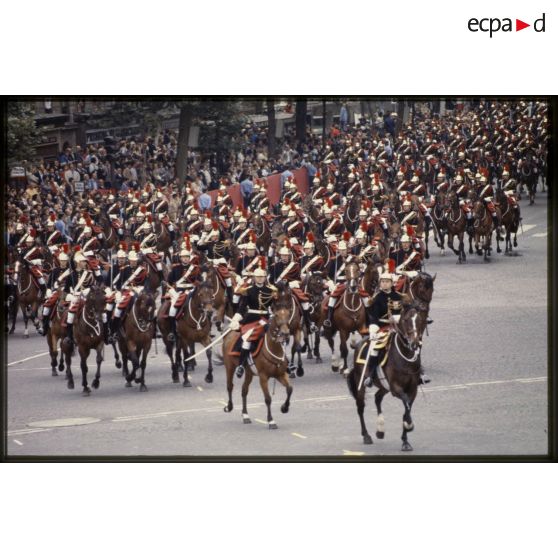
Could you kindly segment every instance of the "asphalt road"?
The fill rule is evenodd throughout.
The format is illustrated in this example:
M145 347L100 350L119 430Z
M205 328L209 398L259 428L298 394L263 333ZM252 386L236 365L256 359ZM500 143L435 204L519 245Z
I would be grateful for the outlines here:
M331 372L328 345L322 342L324 362L321 366L305 360L305 377L293 379L294 391L290 413L282 414L279 408L286 395L278 383L271 408L279 430L270 431L265 422L266 410L257 380L252 383L249 395L251 424L243 425L240 412L240 383L235 384L233 413L223 413L226 396L224 368L216 365L213 385L204 383L205 365L203 361L191 376L192 388L171 383L169 362L158 339L159 355L149 354L146 380L149 391L141 394L137 387L125 388L121 372L114 367L111 351L102 368L101 386L88 397L81 396L79 364L74 365L76 390L67 390L63 374L53 379L45 340L30 327L30 339L24 339L21 321L8 341L8 424L7 451L10 456L221 456L267 455L271 456L414 455L544 455L548 452L547 310L547 197L539 192L535 206L530 207L522 200L523 229L515 258L494 253L489 264L472 254L465 265L457 265L454 255L441 256L434 247L426 271L437 274L431 312L434 322L424 340L422 361L433 381L418 394L413 410L415 430L408 436L415 452L401 453L402 402L388 395L384 400L386 438L368 446L363 445L356 408L343 378ZM36 421L91 418L87 425L35 427ZM374 432L376 416L372 397L368 397L367 420L370 433ZM90 356L90 376L95 361Z

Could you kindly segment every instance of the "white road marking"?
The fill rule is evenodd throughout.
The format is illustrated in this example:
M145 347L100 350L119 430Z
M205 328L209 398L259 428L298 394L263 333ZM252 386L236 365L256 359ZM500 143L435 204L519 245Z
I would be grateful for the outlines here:
M41 370L49 370L51 369L50 365L49 367L44 367L26 368L13 368L12 371L22 371Z
M295 432L292 432L291 434L296 437L300 438L301 439L307 439L307 436L305 436Z
M543 232L545 233L540 233L534 234L531 236L538 238L542 238L547 236L548 234L548 232Z
M203 392L203 388L201 386L197 386L197 390L201 392Z
M362 456L366 454L364 452L345 450L343 450L343 455L346 456Z
M23 443L16 439L12 440L18 445L22 446L23 444Z
M8 436L17 435L22 435L41 432L45 432L47 431L54 430L51 428L39 428L35 429L25 429L10 431L7 432Z
M13 365L22 363L32 359L47 355L49 355L49 354L48 350L47 352L43 352L30 357L18 360L8 364L7 366L11 366Z
M256 418L255 421L265 425L266 425L270 424L266 421Z
M521 231L524 233L525 233L534 228L538 226L535 224L525 224L521 226L520 225L519 231Z

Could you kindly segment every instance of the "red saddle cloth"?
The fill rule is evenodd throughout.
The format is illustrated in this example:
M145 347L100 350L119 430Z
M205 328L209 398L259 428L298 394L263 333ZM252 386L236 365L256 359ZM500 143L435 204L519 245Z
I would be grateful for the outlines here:
M54 307L56 304L59 298L59 293L60 292L56 291L45 301L44 306L50 308Z
M345 291L347 286L346 283L339 283L341 284L337 284L331 296L335 298L339 298L343 295ZM368 297L369 295L366 291L359 286L358 291L359 295L362 297Z
M298 288L293 288L292 291L296 301L300 303L303 302L308 302L309 300L308 296L302 289Z
M407 278L407 276L403 275L401 276L400 276L395 285L395 291L402 293L404 289L406 284Z
M263 336L257 341L255 348L250 352L253 358L257 357L263 345L265 336ZM231 356L240 357L240 351L237 346L240 338L240 334L236 339L228 353Z
M223 264L219 264L216 268L217 276L221 283L224 289L225 287L226 289L226 284L225 280L230 277L230 272L229 267Z

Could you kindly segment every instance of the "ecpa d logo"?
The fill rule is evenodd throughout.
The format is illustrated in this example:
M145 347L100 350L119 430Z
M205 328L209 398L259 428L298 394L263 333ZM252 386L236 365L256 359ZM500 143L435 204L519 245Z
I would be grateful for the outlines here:
M472 18L468 20L468 29L472 32L488 32L491 39L495 32L510 32L514 31L511 18L484 18L480 19ZM535 32L545 32L545 13L543 13L541 17L535 20L532 26ZM515 21L515 31L520 31L532 25L516 18Z

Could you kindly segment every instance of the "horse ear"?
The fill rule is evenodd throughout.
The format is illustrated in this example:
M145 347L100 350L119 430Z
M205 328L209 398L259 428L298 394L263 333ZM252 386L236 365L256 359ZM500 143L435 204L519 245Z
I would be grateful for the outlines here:
M402 294L401 297L401 303L403 306L407 306L411 304L412 302L412 300L410 296L406 294Z
M436 278L437 274L436 272L432 277L432 282L434 282Z

